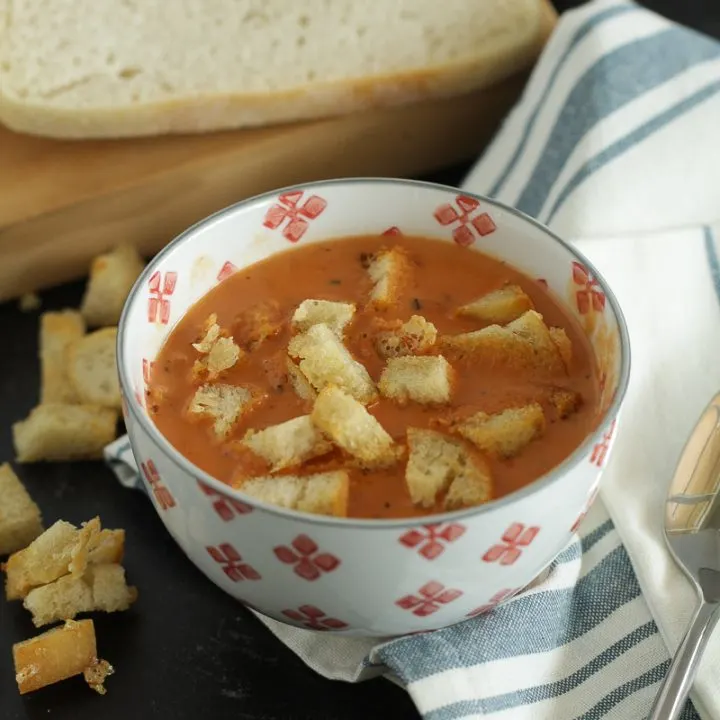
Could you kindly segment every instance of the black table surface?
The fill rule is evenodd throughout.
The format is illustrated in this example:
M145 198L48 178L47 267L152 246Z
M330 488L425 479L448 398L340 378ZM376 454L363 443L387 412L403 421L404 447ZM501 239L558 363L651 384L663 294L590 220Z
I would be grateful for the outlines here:
M99 514L106 527L124 527L127 531L126 566L130 580L140 588L140 599L130 612L96 618L99 650L118 670L109 680L107 697L96 696L77 678L21 698L15 686L10 644L36 634L26 611L19 604L0 601L0 720L70 720L171 718L179 720L209 716L216 720L352 720L377 715L402 720L415 720L419 716L406 693L383 678L356 685L325 680L313 672L269 633L248 611L205 579L172 541L144 495L122 489L110 471L101 463L26 465L18 471L50 523L61 518L77 523ZM37 341L37 313L21 313L14 302L0 305L0 327L5 345L0 353L0 459L13 458L9 426L36 405L38 388ZM644 3L668 16L712 34L720 35L720 2L716 0L660 0ZM43 310L78 306L83 284L67 285L43 294ZM452 185L459 184L468 167L455 167L435 175L430 179ZM554 4L561 10L581 3L571 0Z

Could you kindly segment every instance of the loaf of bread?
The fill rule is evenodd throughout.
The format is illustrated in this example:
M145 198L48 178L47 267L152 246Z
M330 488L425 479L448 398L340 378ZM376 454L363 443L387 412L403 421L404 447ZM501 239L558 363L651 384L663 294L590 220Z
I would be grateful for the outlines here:
M26 0L12 5L12 13L1 10L10 0L0 0L0 121L12 129L42 135L73 138L135 136L248 127L345 113L372 107L457 94L490 85L530 65L544 40L543 5L536 0L302 0L292 3L280 0L192 0L129 2L122 0L56 0L49 11L45 0Z

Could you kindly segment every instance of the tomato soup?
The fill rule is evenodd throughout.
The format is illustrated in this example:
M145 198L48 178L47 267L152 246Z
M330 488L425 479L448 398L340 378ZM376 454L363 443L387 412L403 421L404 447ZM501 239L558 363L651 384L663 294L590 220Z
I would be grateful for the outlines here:
M491 482L488 499L503 497L529 484L561 462L576 449L596 425L599 388L592 350L576 320L541 284L499 260L456 245L426 238L362 236L312 244L283 252L233 274L197 302L172 331L154 363L148 390L148 407L159 430L182 455L215 478L239 488L251 477L292 477L344 470L348 480L346 504L342 514L357 518L398 518L427 515L448 510L444 489L430 502L413 502L406 477L408 428L437 431L480 458ZM407 397L400 401L381 391L363 406L397 446L397 462L375 465L364 463L330 437L327 449L301 463L274 471L242 442L248 431L259 431L313 412L313 397L299 394L289 371L297 367L287 348L298 331L291 321L299 305L309 299L355 305L354 312L338 337L355 362L365 368L373 385L378 384L389 359L378 350L378 333L398 328L415 316L434 327L438 337L418 355L445 358L449 366L451 391L447 401L420 402ZM452 338L488 328L513 327L508 323L493 323L459 309L488 294L509 287L515 288L547 327L562 334L571 352L560 369L508 361L508 356L452 342ZM531 405L540 408L541 423L517 452L486 452L457 430L457 423L478 413L484 417ZM213 418L188 411L199 387L215 384L252 388L253 402L219 434ZM376 304L371 299L379 284L374 262L388 248L401 255L405 263L401 282L394 284L389 302ZM210 375L203 368L203 337L211 341L209 317L237 358ZM558 391L573 400L567 408L552 400ZM512 337L521 343L525 336L519 331Z

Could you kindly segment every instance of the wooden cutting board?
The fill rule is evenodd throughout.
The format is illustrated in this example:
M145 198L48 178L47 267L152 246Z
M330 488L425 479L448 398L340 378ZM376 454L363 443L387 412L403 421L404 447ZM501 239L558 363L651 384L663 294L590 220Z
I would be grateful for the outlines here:
M22 135L0 128L0 301L85 275L91 258L120 242L133 242L146 256L154 253L185 228L218 209L255 194L306 181L349 176L418 176L477 156L517 98L527 77L519 75L486 89L465 96L280 127L209 134L110 141L59 141ZM547 6L546 36L554 26L555 13Z

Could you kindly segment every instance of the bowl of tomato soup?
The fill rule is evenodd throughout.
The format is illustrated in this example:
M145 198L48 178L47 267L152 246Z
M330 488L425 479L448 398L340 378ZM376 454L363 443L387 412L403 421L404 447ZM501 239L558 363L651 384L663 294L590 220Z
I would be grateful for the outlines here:
M118 355L125 419L134 454L157 513L183 550L208 578L244 604L272 618L303 628L359 636L388 636L437 629L486 612L530 583L566 545L597 493L602 470L610 454L629 374L629 343L624 319L610 288L585 257L534 220L493 200L441 186L405 180L355 179L305 184L255 197L218 212L182 233L150 262L128 299L119 328Z

